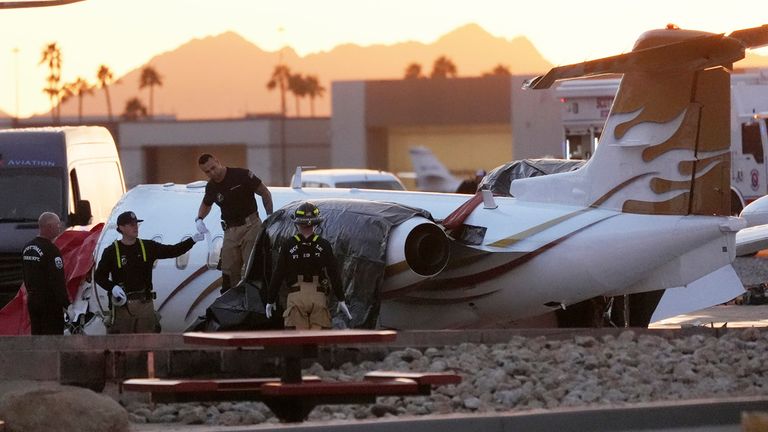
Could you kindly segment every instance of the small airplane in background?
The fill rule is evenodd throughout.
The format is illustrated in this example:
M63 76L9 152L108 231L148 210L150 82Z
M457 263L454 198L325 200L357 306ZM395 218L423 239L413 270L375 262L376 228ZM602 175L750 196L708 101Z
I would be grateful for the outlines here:
M643 33L630 53L556 68L526 84L529 89L547 88L559 80L610 73L625 74L604 128L601 143L590 160L574 171L514 180L510 197L495 197L483 190L470 200L459 194L320 188L270 188L276 209L294 201L316 200L322 204L325 199L343 200L351 212L366 203L405 205L428 211L433 217L415 216L400 224L386 238L386 263L379 294L378 326L405 329L485 327L563 310L598 297L638 295L638 303L629 302L629 324L637 325L728 301L745 291L731 264L736 254L736 233L747 225L743 218L730 217L729 72L734 62L744 58L746 49L768 44L768 25L723 35L669 27ZM212 228L210 237L179 259L160 261L155 271L155 288L164 331L183 331L217 295L220 274L211 268L218 261L222 232ZM143 185L130 190L114 209L95 251L96 257L115 238L114 221L119 212L133 209L143 220L141 237L156 237L168 244L192 234L194 214L203 194L202 184L186 185ZM106 304L106 293L84 283L79 296L97 316ZM450 178L437 166L429 166L440 179ZM327 231L346 228L323 225ZM430 153L417 150L427 161Z
M409 148L411 161L414 169L414 173L418 190L429 192L444 192L451 193L455 192L463 181L452 175L445 165L441 163L429 148L421 146Z

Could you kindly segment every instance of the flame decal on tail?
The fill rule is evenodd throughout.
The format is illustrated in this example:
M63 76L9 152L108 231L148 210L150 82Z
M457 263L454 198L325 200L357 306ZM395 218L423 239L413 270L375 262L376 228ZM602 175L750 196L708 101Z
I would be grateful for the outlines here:
M624 73L622 81L594 157L580 169L572 172L514 181L510 192L518 199L606 208L628 213L668 215L730 215L730 80L728 70L734 62L744 57L745 49L768 41L768 26L735 32L730 36L673 28L649 31L642 35L630 53L555 69L528 84L528 88L546 88L557 80L608 73Z

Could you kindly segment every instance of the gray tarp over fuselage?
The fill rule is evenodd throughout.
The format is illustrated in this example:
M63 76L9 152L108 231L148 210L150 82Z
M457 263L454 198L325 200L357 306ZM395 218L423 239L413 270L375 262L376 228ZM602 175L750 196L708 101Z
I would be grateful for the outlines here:
M516 179L527 178L571 171L578 169L587 161L583 160L544 159L524 159L507 163L496 168L489 172L483 179L477 188L490 190L495 196L511 196L510 191L511 182Z
M317 232L331 243L340 270L347 303L353 316L351 323L336 312L336 299L331 299L331 309L334 328L373 328L377 321L380 303L380 291L384 278L387 244L391 229L412 217L419 216L431 219L430 212L394 203L338 199L311 200L320 210L323 219ZM267 328L280 326L282 320L279 316L285 304L285 289L280 289L280 303L278 319L266 320L261 299L265 297L268 282L277 259L279 247L286 239L297 232L290 216L302 201L297 201L286 205L265 220L261 235L251 255L245 282L221 296L208 309L205 324L195 328L211 330L223 330L253 328ZM260 299L255 296L256 291L261 294Z

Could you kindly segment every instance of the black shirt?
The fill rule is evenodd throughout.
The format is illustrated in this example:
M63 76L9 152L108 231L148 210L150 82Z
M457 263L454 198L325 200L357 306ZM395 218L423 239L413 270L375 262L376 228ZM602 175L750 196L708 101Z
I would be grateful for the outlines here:
M232 168L228 167L225 176L221 182L216 182L212 180L207 183L203 200L206 205L211 206L215 203L221 208L221 216L223 220L229 223L240 222L248 216L257 211L257 203L254 195L257 189L263 182L249 170L240 168Z
M194 240L190 238L173 245L166 245L150 240L138 240L132 245L126 245L119 241L113 243L104 249L95 274L95 280L101 287L110 292L115 285L122 285L125 292L130 293L148 292L152 291L152 272L155 259L161 259L178 257L194 247ZM119 247L119 255L115 250L117 242ZM144 246L144 254L141 248L142 241ZM118 255L120 260L120 265L118 268ZM146 260L143 258L146 253Z
M25 245L22 254L22 269L24 283L30 298L35 298L39 299L48 298L63 308L69 305L69 301L66 286L63 262L60 251L50 240L42 237L37 237Z
M267 303L275 303L279 288L284 280L287 286L294 286L298 281L298 276L302 275L310 281L313 276L318 276L322 280L327 279L337 300L345 301L341 280L331 245L328 241L315 234L305 239L301 234L297 234L285 241L280 250L277 265L270 281Z

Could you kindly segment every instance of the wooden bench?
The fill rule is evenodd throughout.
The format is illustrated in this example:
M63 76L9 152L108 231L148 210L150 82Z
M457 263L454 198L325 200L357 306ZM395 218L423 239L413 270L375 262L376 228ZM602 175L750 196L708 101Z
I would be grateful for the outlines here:
M150 392L154 402L163 403L209 401L253 400L259 398L263 384L280 382L280 378L274 377L263 378L211 379L172 379L150 378L137 378L125 380L122 387L125 391ZM304 376L303 380L307 382L315 382L321 379L316 376Z
M463 379L455 373L375 371L366 374L363 381L322 381L318 376L303 376L300 383L287 383L276 377L262 378L218 379L174 379L144 378L130 379L123 382L123 389L128 391L151 392L153 401L163 403L205 401L257 400L264 402L281 421L294 422L303 421L316 405L331 404L375 403L378 396L404 396L429 395L434 386L459 384Z
M389 371L373 371L365 374L364 379L368 381L378 381L396 379L400 378L413 380L420 385L428 385L432 386L447 385L455 385L461 383L462 379L459 375L453 373L439 372L411 372Z
M282 421L291 422L297 422L304 421L315 406L329 404L348 404L375 403L378 396L388 396L428 395L430 390L427 386L426 392L415 380L401 378L384 380L344 382L346 381L330 381L291 383L275 382L263 384L261 391L261 399Z

